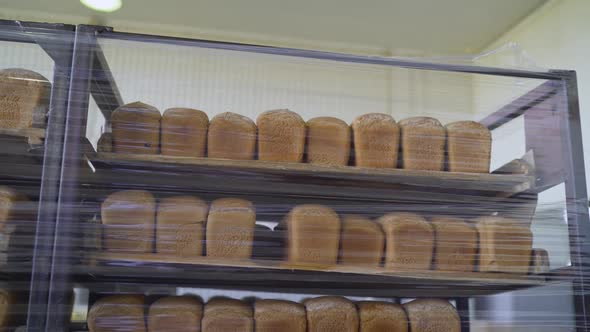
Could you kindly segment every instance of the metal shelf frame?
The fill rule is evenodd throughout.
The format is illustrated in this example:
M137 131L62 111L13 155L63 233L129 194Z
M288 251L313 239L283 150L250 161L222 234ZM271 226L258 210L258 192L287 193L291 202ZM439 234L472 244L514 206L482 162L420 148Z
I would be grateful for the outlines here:
M482 120L491 129L497 128L520 116L524 116L527 150L535 150L540 156L554 156L536 161L536 182L531 194L537 194L565 181L567 216L572 264L563 280L573 283L577 331L590 331L590 279L585 270L590 264L590 225L584 166L576 75L575 71L553 70L545 72L426 62L402 59L351 55L305 50L118 32L107 27L78 25L70 45L52 45L50 40L32 40L40 45L48 48L48 54L55 54L57 48L71 50L71 57L56 59L56 72L63 73L54 78L56 86L52 100L52 112L47 134L41 192L44 203L40 209L30 302L44 305L42 313L29 312L29 331L68 331L71 291L78 282L72 260L74 245L72 238L80 228L80 220L84 220L80 205L81 190L77 186L84 170L80 160L87 146L84 141L89 100L93 97L105 117L108 129L111 112L124 102L97 39L103 38L169 44L335 61L383 65L422 70L442 71L525 78L546 79L546 83ZM559 130L560 138L553 144L541 144L535 139L539 134L539 127ZM463 314L463 331L469 331L469 298L456 298L457 306ZM15 27L0 23L0 29L22 29L21 22ZM538 116L539 110L553 116ZM37 25L31 24L26 29L37 29Z

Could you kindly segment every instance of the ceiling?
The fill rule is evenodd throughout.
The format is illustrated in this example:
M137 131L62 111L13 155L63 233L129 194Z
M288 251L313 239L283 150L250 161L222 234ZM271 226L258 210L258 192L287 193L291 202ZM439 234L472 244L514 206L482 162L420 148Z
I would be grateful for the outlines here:
M85 7L77 0L0 0L1 18L54 21L58 20L67 23L98 23L110 25L119 30L132 30L136 32L159 33L265 43L291 44L295 47L306 45L328 48L344 47L376 50L383 53L391 52L397 55L454 55L478 52L545 2L544 0L337 0L124 0L123 8L115 13L98 15Z

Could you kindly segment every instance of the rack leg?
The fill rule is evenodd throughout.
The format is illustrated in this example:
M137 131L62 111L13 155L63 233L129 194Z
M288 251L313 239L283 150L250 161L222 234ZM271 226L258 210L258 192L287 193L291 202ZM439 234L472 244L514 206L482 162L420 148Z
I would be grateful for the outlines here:
M470 330L470 323L469 302L469 298L461 297L463 298L457 298L455 299L456 305L456 307L459 313L461 321L461 332L469 332Z

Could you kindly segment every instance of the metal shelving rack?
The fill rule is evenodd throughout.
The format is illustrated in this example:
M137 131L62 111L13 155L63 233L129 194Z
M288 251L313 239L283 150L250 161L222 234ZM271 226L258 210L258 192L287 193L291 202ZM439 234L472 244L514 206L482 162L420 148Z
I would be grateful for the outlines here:
M356 282L359 287L347 295L416 297L436 293L435 288L444 289L441 296L455 300L463 321L463 331L469 331L469 297L498 293L537 286L533 284L482 285L447 282L428 286L411 280L379 277L362 279L353 274L334 275L299 271L274 271L233 268L220 268L195 267L179 278L178 273L186 270L186 265L167 266L166 272L149 274L158 264L130 267L123 262L88 267L81 264L79 253L83 245L77 241L88 226L83 222L100 204L88 198L94 194L114 188L113 182L104 182L110 175L124 180L121 187L156 188L157 184L150 184L132 176L132 167L122 162L107 162L98 158L84 137L90 95L105 116L108 130L111 111L123 103L107 61L98 42L98 38L138 41L247 52L399 67L414 69L542 79L548 81L481 121L491 129L495 129L520 116L524 117L527 149L537 152L534 186L510 197L526 200L565 181L567 217L572 265L544 275L548 282L568 282L573 284L577 331L589 331L590 288L587 268L590 264L590 224L588 213L579 110L575 72L555 70L542 72L423 62L388 58L347 55L322 52L116 32L106 27L80 25L76 27L72 47L72 57L62 64L71 69L70 82L62 82L70 91L58 100L67 100L67 113L53 112L52 116L57 117L47 130L47 148L45 153L42 194L55 200L59 204L40 207L40 222L36 237L51 236L52 242L38 243L35 249L31 302L39 303L46 299L44 315L29 315L29 331L68 331L76 328L71 326L72 308L72 288L103 289L110 287L121 289L142 289L146 287L173 287L193 284L197 275L201 284L222 289L250 289L303 292L346 295L342 285ZM535 139L543 127L558 130L560 139L554 144L541 144ZM329 177L312 178L303 176L295 178L281 177L286 182L331 186ZM241 286L233 285L231 276L238 272L250 277L252 281ZM195 169L187 166L181 173L168 177L171 182L185 174L196 174ZM143 167L155 172L166 164L152 163ZM539 116L533 110L542 107L550 116ZM228 188L210 187L203 190L222 192ZM261 278L271 279L277 277L274 283L260 283ZM89 162L98 169L90 171L84 162ZM362 180L350 181L349 186L358 185ZM387 201L377 196L366 200ZM195 188L186 187L184 192L194 192ZM385 188L382 196L392 192ZM199 180L207 182L206 174ZM332 282L341 277L340 284Z
M43 144L29 144L27 137L17 137L10 135L0 135L0 143L2 158L0 169L3 185L13 186L38 201L34 246L31 259L19 264L18 273L12 274L11 264L3 268L0 274L11 282L30 283L26 324L29 331L43 331L45 324L44 312L47 308L51 260L54 246L52 241L56 227L61 176L61 168L70 86L70 73L73 50L75 26L71 25L0 20L0 41L33 44L37 44L54 62L48 121Z

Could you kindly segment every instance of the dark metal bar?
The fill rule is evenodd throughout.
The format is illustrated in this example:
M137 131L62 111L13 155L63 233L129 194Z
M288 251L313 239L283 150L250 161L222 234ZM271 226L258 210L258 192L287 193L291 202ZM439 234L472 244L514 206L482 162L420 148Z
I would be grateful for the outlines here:
M55 233L55 225L57 209L58 191L60 180L60 173L62 158L66 112L70 80L71 56L73 48L73 31L69 32L58 32L64 40L63 44L46 44L45 49L48 54L60 54L55 63L50 105L50 109L45 141L45 153L43 159L42 174L33 258L30 293L27 320L28 331L43 331L45 324L45 313L47 305L51 263L51 255L53 247L52 239Z
M359 63L392 66L415 69L479 74L552 80L559 79L559 75L556 75L550 72L543 72L512 69L505 69L480 66L451 64L412 60L400 58L391 58L376 56L366 56L345 54L329 52L246 44L173 37L109 31L106 31L99 34L101 38L106 38L138 42L159 43L163 43L184 46L188 46L235 51L307 58L353 63Z
M78 176L80 164L80 142L85 132L90 91L91 68L94 46L96 42L95 29L82 26L77 29L75 34L72 65L71 79L64 139L60 189L51 266L51 276L49 292L45 331L66 331L68 324L68 315L70 311L71 288L71 265L72 259L71 242L76 235L75 227L78 222Z
M470 330L470 321L469 302L469 298L463 297L455 298L456 308L459 313L461 322L461 332L469 332Z
M491 130L493 130L501 126L522 115L527 111L536 106L553 97L558 91L554 82L552 81L548 81L535 88L529 92L481 120L479 122L486 126Z
M567 216L569 228L570 252L573 267L576 272L576 278L573 284L577 331L590 331L590 324L588 314L590 307L590 281L587 275L587 268L590 264L590 224L584 160L583 155L582 134L576 75L575 71L556 71L556 73L563 76L562 92L564 97L560 101L561 109L568 109L567 114L563 114L561 125L561 135L563 147L562 157L565 165L565 180Z
M123 101L116 83L108 64L108 62L99 44L97 43L94 49L94 54L93 69L91 84L91 92L94 99L105 118L105 131L110 133L111 117L111 113L117 108L123 104Z

